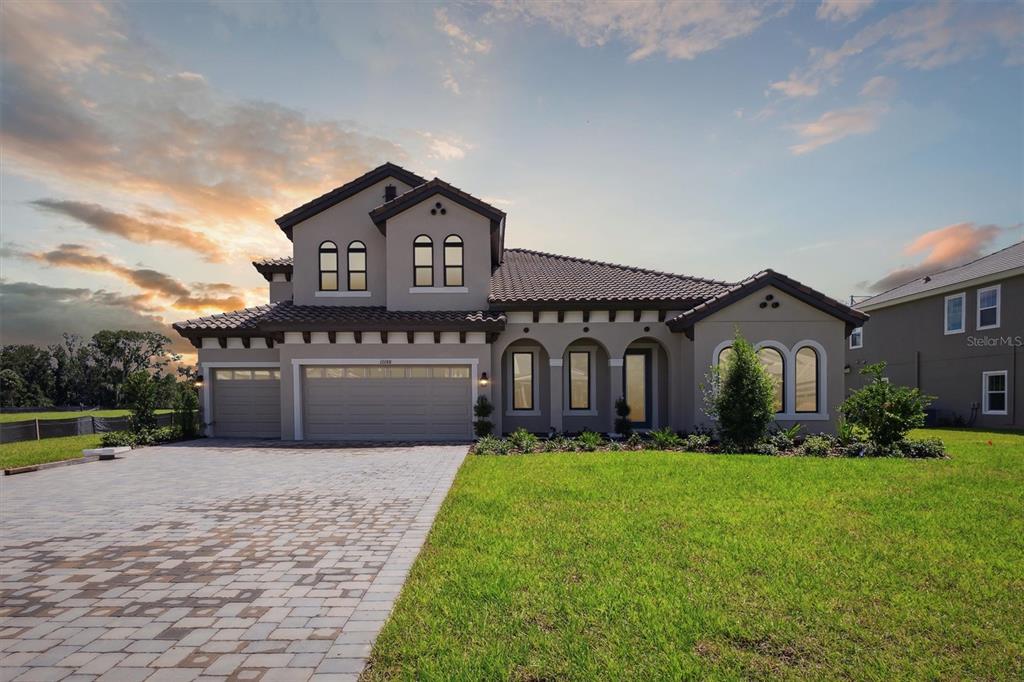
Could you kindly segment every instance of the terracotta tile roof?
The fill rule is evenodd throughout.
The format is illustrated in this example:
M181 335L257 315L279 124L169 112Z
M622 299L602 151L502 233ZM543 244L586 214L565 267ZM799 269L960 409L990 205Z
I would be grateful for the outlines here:
M503 262L492 275L489 301L496 305L545 303L658 302L691 305L726 291L730 285L723 282L700 278L522 249L506 249Z
M390 311L381 306L294 305L290 300L173 323L173 328L184 336L221 335L225 333L259 335L285 331L356 331L399 330L500 331L504 329L506 318L501 312L475 311Z
M787 293L852 325L859 325L868 319L867 315L833 299L783 274L768 269L759 272L740 282L729 286L715 296L700 303L667 321L669 328L673 331L684 331L691 328L699 321L764 287L771 285Z

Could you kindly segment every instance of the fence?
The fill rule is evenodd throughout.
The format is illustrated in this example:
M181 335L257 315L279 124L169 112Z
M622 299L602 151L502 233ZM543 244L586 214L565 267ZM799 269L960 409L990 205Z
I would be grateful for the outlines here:
M66 419L36 419L14 422L0 423L0 443L10 443L28 440L37 440L47 438L94 434L128 429L129 417L105 417L83 416ZM174 413L156 414L157 426L168 426L173 423Z

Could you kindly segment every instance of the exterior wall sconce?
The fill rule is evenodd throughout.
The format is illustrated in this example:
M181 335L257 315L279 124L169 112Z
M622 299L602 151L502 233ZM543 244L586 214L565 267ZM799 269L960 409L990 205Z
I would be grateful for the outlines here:
M202 388L203 386L203 374L198 374L194 382L194 387L197 388Z
M487 372L483 372L480 377L479 384L481 387L485 387L489 385L490 381Z

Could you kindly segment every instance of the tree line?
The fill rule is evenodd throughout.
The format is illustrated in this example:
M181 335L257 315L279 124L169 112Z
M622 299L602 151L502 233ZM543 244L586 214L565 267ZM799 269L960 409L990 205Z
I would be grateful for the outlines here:
M86 340L74 334L64 334L62 342L45 347L30 345L5 345L0 348L0 407L96 406L109 407L125 407L130 399L125 390L130 376L144 371L153 384L156 404L160 407L173 406L179 381L194 381L195 368L176 366L182 357L170 350L171 339L157 332L121 330L103 330Z

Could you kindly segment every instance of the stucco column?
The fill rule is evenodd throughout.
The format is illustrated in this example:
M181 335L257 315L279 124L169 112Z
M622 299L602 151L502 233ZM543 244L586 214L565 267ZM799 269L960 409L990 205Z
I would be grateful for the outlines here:
M562 358L551 358L549 362L550 366L549 368L550 372L549 380L550 388L549 405L550 415L550 425L558 433L562 432L563 428L562 398L563 394L563 374L562 370L563 362Z
M610 397L609 404L610 423L608 429L609 433L614 432L615 422L617 416L615 410L615 402L624 395L623 376L623 358L609 358Z

